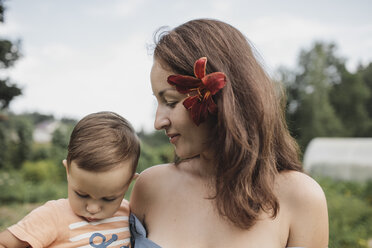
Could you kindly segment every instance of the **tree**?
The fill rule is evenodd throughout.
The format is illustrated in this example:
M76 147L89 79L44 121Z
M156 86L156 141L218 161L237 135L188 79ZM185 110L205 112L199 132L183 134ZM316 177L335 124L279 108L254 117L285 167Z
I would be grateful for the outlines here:
M286 115L289 127L293 136L297 139L304 151L311 138L325 136L360 137L371 136L372 130L372 63L366 67L360 66L355 74L348 71L345 65L345 59L336 55L336 45L331 43L316 42L308 51L302 50L299 57L298 69L292 71L283 67L278 70L281 82L285 84L287 95L287 110Z
M1 121L0 123L0 169L4 167L5 167L6 163L6 159L7 145L7 138L5 134L6 132L5 128L2 124L1 126Z
M23 116L30 119L34 125L36 125L44 121L54 121L54 116L49 114L44 114L36 112L31 112L33 113L27 113L23 114Z
M16 149L14 145L10 145L11 141L9 133L9 122L7 117L1 113L1 111L8 108L11 101L17 96L21 95L22 91L17 85L11 82L9 78L0 78L0 151L0 168L5 167L9 160L14 160L11 157L10 152L12 148ZM15 61L20 57L19 46L20 48L20 42L13 43L8 40L0 38L0 70L6 69L14 65ZM0 0L0 23L4 23L4 15L5 9L3 0ZM15 162L16 162L18 166L23 158L17 158ZM24 152L26 152L28 144L26 144Z
M14 65L15 61L19 59L20 55L19 46L20 48L20 41L14 43L8 40L0 38L0 69L5 69L10 67ZM11 101L17 96L21 95L22 91L17 85L11 82L9 78L0 78L0 110L8 108ZM0 22L3 23L4 21L4 13L5 9L4 5L3 0L0 0Z
M16 169L20 169L23 162L31 157L32 150L33 134L33 124L29 119L22 116L15 116L10 113L9 119L5 122L0 122L0 169L4 168L7 169L12 168Z
M59 127L55 129L52 135L52 139L51 143L52 147L51 146L52 150L51 152L53 159L55 159L58 164L60 164L62 160L66 158L67 154L67 151L70 138L74 125L70 124L67 124L60 122Z
M367 103L371 96L371 90L367 87L366 83L363 79L362 74L358 72L354 73L350 73L346 68L344 64L339 66L341 81L333 86L330 92L330 99L337 115L341 120L345 128L344 136L360 137L371 136L372 127L372 123L367 110L368 110Z
M10 103L14 98L15 97L21 95L21 91L15 84L11 84L9 80L10 79L4 79L6 80L0 79L0 110L8 108ZM0 50L1 48L1 43L0 45Z
M302 149L305 148L312 138L319 136L335 136L342 135L344 128L331 103L329 95L331 88L341 80L339 65L344 63L343 60L335 56L335 44L324 44L317 41L309 51L304 50L300 52L298 69L290 75L283 69L279 72L281 75L281 79L285 84L288 94L287 117L291 131L300 143Z
M12 117L13 127L15 131L15 136L12 141L14 144L15 149L12 155L11 161L14 168L18 169L21 168L23 162L30 158L32 150L33 134L33 126L30 120L21 116L17 117Z
M370 63L366 67L360 66L359 65L358 72L361 76L363 79L363 80L371 93L367 101L366 106L367 111L370 119L372 119L372 62Z

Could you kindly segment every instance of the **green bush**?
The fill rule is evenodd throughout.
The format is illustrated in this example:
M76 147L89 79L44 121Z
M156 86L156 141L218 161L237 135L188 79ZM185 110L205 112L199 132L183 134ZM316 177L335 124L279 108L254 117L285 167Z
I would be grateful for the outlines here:
M49 144L42 144L34 143L32 146L32 151L31 160L33 161L44 160L50 158L51 158L51 145Z
M322 187L326 195L329 215L329 226L330 238L329 247L346 248L352 247L355 248L366 248L368 240L372 238L372 205L369 204L367 197L371 195L370 189L372 182L362 183L346 181L340 181L322 178L318 178L317 180Z
M24 202L24 198L26 185L22 177L19 173L14 172L2 171L0 174L0 201L2 205L8 204L14 202Z
M67 183L65 182L61 182L57 183L50 181L44 181L44 182L36 184L29 184L26 190L26 193L24 197L24 201L28 203L36 203L45 202L49 200L64 198L67 198Z
M142 142L141 147L141 153L137 169L137 172L141 172L147 168L155 165L160 164L168 163L172 161L173 161L174 155L174 149L168 144L161 145L156 147L152 147Z
M31 181L26 181L21 173L14 171L0 171L0 201L1 205L5 205L13 203L27 203L44 202L49 200L63 198L67 197L67 183L63 181L58 182L58 181L49 180L36 183Z
M35 183L39 183L45 181L62 181L63 178L61 174L60 170L64 171L62 164L58 165L53 161L51 160L42 160L33 162L29 161L26 161L23 165L20 171L26 181L29 181ZM58 166L60 167L62 168L58 168Z

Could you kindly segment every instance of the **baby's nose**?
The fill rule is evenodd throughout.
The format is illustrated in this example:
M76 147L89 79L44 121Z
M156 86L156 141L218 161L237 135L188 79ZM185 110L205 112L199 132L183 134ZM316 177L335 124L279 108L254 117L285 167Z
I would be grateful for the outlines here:
M88 203L86 207L87 212L89 212L91 214L95 214L101 211L101 209L100 205L94 202L90 202L92 203Z

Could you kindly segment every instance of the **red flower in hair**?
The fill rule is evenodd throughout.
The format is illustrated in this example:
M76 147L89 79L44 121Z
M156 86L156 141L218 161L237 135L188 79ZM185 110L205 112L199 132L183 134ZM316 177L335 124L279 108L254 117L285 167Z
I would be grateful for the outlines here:
M202 57L195 62L194 67L194 73L196 77L189 76L183 75L170 75L167 80L169 84L176 87L177 91L183 94L190 94L190 96L184 100L183 105L190 111L192 119L197 126L208 118L208 113L213 114L217 114L217 106L214 101L212 97L214 95L221 89L225 86L226 82L226 75L221 72L216 72L206 75L206 67L207 59L206 57Z

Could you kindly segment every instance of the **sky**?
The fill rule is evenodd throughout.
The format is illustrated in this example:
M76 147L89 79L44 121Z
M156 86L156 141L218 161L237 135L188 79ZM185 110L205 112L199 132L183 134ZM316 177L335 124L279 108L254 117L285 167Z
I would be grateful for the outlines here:
M65 117L79 119L90 113L107 110L116 112L129 120L136 130L153 131L156 103L150 84L150 74L152 63L151 47L155 31L162 26L173 28L189 20L200 18L213 18L229 23L241 31L254 45L265 62L269 73L273 73L279 66L295 69L299 52L303 49L309 49L315 41L334 42L338 47L337 54L346 59L348 68L352 71L360 64L366 64L372 61L372 0L314 0L310 1L294 0L265 0L257 1L235 0L222 1L218 0L189 0L185 1L165 0L71 0L56 1L44 0L5 0L5 23L0 24L0 37L14 41L21 40L22 57L10 70L2 71L0 75L8 77L22 89L23 93L11 103L10 110L16 113L33 112L52 114L57 118Z

